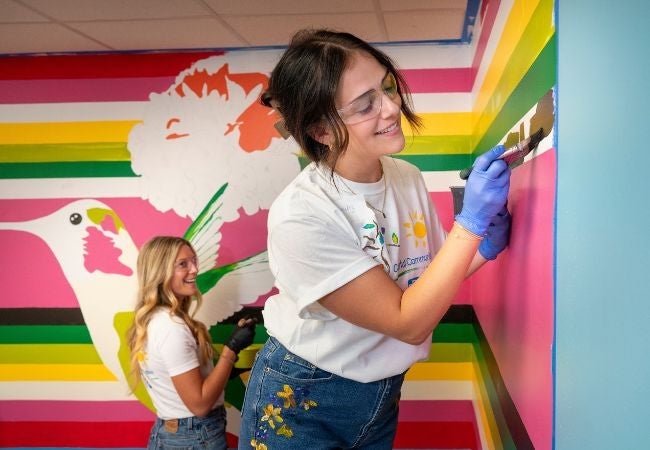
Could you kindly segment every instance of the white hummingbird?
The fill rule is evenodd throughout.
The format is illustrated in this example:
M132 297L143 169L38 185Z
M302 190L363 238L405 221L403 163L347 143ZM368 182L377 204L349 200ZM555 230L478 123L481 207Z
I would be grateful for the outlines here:
M118 215L104 203L93 199L75 200L49 215L28 221L0 223L0 230L15 230L28 232L41 238L51 249L76 297L85 322L95 348L103 363L119 382L126 382L118 357L120 338L114 330L113 318L118 311L133 311L135 294L137 287L135 270L138 250Z

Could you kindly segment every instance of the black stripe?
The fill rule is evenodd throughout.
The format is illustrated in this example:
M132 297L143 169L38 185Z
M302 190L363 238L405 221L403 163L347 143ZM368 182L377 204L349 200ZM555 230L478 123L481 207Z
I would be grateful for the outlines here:
M0 311L0 325L86 325L80 308L2 308Z

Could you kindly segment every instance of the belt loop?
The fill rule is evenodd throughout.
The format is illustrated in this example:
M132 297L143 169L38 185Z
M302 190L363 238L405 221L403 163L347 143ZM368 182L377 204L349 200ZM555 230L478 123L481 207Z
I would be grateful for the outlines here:
M192 416L188 418L187 423L187 429L189 430L193 429L193 421L194 417Z

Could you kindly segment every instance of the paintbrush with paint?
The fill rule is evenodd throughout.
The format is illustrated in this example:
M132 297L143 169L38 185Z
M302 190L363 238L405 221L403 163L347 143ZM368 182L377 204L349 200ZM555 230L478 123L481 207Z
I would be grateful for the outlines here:
M499 158L504 160L509 165L523 158L536 148L539 143L544 137L544 129L540 128L539 130L527 138L519 142L505 151ZM460 179L467 180L474 166L463 169L460 173Z

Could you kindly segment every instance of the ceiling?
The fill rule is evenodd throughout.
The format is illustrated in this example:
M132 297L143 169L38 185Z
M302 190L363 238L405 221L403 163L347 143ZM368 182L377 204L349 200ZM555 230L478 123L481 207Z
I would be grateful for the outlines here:
M166 50L285 46L295 30L305 27L326 27L352 32L372 43L431 41L466 42L474 21L467 18L468 2L476 4L475 0L182 0L0 0L0 54Z

